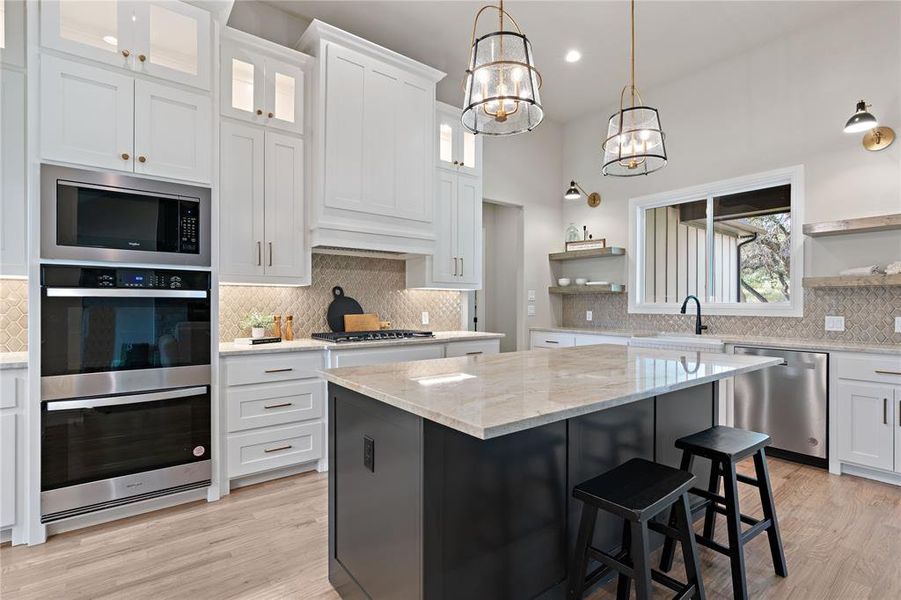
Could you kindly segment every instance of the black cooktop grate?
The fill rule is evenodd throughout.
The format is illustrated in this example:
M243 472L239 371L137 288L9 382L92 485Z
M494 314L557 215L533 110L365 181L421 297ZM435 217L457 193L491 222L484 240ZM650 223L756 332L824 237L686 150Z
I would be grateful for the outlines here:
M336 343L353 342L402 340L416 338L430 338L434 337L434 333L427 331L392 329L387 330L346 332L313 333L312 338Z

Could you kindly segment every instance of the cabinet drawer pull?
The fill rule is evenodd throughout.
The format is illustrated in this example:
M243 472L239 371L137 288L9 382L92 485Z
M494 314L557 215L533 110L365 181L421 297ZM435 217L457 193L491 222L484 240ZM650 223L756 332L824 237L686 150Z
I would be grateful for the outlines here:
M466 352L466 355L478 355L483 354L483 351L474 351L470 352Z
M269 257L268 266L272 267L273 263L273 246L271 240L269 243L268 241Z
M888 425L888 398L884 398L883 401L883 423L884 425Z
M458 260L460 260L460 277L462 277L464 273L463 270L463 259L462 257Z
M269 453L281 451L286 450L293 448L293 445L285 445L287 446L282 446L274 448L268 448L264 449L264 453Z
M901 400L899 400L898 409L898 424L900 428L901 426Z
M261 242L257 240L258 265L258 266L262 266L262 255Z
M264 405L264 409L272 409L286 407L291 406L294 404L290 402L287 403L282 403L270 405Z
M293 368L279 368L277 369L268 369L264 372L268 374L275 373L288 372L293 371Z
M901 375L901 371L880 370L878 369L874 371L876 374L889 375Z
M559 341L551 340L545 340L545 343L554 344L559 344Z

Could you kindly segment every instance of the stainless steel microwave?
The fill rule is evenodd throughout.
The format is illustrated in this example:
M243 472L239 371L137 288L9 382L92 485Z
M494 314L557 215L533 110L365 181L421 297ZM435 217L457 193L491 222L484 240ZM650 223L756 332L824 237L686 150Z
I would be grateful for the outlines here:
M210 234L211 194L208 188L139 178L116 173L83 170L51 165L41 165L41 258L86 261L109 261L207 267L211 265Z

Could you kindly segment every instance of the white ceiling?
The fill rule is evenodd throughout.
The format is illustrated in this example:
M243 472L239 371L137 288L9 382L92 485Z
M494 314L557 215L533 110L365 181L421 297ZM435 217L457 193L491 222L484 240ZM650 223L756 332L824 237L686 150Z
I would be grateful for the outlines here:
M561 122L613 104L628 79L628 34L629 3L624 1L579 1L511 0L504 4L532 42L537 67L543 76L542 98L548 117ZM851 8L856 2L812 1L714 1L648 0L636 4L637 32L637 84L640 90L672 80L726 57L763 44L793 30ZM467 61L474 15L485 2L457 1L346 1L266 0L266 3L305 19L317 18L448 73L438 88L438 99L456 105L462 104L461 82ZM496 27L496 13L486 11L480 21L480 33ZM564 54L573 47L583 53L580 63L565 63Z

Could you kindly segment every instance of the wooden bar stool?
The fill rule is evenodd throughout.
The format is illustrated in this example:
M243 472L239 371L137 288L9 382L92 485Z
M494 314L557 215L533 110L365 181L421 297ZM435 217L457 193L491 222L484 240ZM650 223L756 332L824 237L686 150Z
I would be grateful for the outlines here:
M618 573L617 600L628 600L632 580L634 580L638 600L649 600L652 596L652 579L678 593L676 599L705 598L703 584L700 574L687 494L696 478L690 473L642 459L632 459L608 472L577 485L572 496L583 503L580 525L572 561L569 569L568 598L581 599L585 591L602 578L614 571ZM684 584L656 570L651 569L649 531L655 531L681 543L688 582ZM618 554L612 555L591 546L598 509L623 517L622 547ZM675 518L674 524L669 525L651 520L671 507ZM591 558L601 564L590 573L586 574Z
M734 599L748 599L743 546L763 531L767 531L775 574L783 577L787 576L787 568L777 520L764 448L772 442L767 434L722 426L715 427L678 439L674 446L683 450L681 469L690 472L695 455L710 459L712 466L708 489L691 488L690 493L705 499L695 510L696 514L703 512L705 516L703 534L695 535L697 543L730 557ZM758 488L763 512L763 519L753 518L740 513L737 487L738 481ZM727 517L728 547L714 541L715 518L718 513ZM753 455L757 479L738 474L735 467L738 462ZM672 566L674 550L672 540L666 539L659 568L666 573ZM670 519L671 525L682 518L673 510ZM724 481L724 495L718 495L720 478ZM742 522L751 526L742 532Z

